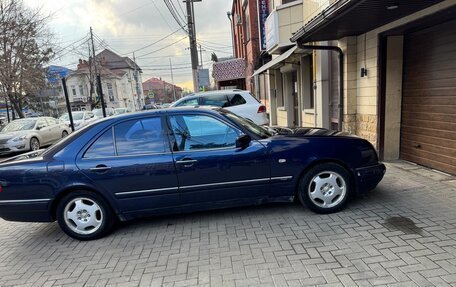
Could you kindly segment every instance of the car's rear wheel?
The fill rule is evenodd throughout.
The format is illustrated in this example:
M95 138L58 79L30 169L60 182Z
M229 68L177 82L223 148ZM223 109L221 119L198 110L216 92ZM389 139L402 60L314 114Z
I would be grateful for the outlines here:
M40 149L40 143L38 139L34 137L32 139L31 137L30 144L30 149L31 151L35 151Z
M306 206L314 212L326 214L336 212L344 208L347 203L351 190L350 173L343 167L334 163L323 163L315 166L305 173L301 180L298 192L298 196L302 204Z
M66 138L64 137L68 136L68 132L67 131L63 131L62 134L62 138Z
M67 195L58 203L56 215L58 223L63 231L70 236L79 240L91 240L103 237L111 231L115 221L115 217L110 207L104 199L96 193L85 191L73 191Z

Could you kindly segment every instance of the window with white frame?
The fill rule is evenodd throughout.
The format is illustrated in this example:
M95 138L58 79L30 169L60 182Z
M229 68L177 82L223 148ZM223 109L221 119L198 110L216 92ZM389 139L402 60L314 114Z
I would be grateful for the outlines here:
M114 100L114 96L113 87L112 83L107 83L107 86L109 99L112 103Z
M79 92L81 96L85 96L84 95L83 85L79 85Z
M71 85L72 95L75 96L77 95L77 93L75 85Z

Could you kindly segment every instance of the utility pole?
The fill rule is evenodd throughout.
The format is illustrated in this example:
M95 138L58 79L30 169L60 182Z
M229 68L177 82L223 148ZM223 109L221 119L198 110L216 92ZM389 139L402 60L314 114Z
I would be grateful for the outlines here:
M134 72L135 86L135 87L137 99L138 105L138 110L141 110L142 106L141 108L140 93L138 80L139 78L138 76L136 67L137 67L135 59L135 55L133 51Z
M176 101L176 95L174 81L173 76L173 72L171 58L169 58L170 67L171 75L172 84L173 92L173 101Z
M90 79L92 87L93 85L94 87L95 77L97 77L98 76L96 59L95 58L95 51L93 38L93 34L92 27L90 27L90 33L92 48L92 59L94 66L94 77ZM100 92L97 85L95 89L94 89L96 92L96 94L100 95ZM92 101L90 104L92 110L94 107L93 102L93 98ZM103 107L102 107L103 109L105 108ZM92 98L92 95L91 96Z
M195 93L199 90L197 78L198 58L198 53L196 45L196 36L194 18L194 11L193 2L199 2L202 0L185 0L186 4L187 14L187 22L190 46L191 60L192 68L192 72L194 91Z

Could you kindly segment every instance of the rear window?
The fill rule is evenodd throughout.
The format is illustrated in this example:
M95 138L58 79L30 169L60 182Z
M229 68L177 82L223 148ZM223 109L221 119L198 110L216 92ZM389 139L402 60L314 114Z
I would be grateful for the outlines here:
M231 94L233 95L228 95L228 98L231 106L235 106L243 104L247 103L246 102L246 100L239 94Z
M230 103L226 95L224 94L218 94L216 95L210 95L204 96L200 99L202 99L202 105L213 106L222 107L222 108L230 106Z
M260 100L256 97L256 95L251 92L248 93L253 97L251 98L254 98L258 103L262 104Z

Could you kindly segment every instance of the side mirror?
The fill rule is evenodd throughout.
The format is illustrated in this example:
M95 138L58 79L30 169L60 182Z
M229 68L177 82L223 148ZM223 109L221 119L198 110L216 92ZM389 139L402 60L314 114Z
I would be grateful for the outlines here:
M245 133L237 138L235 144L236 142L236 148L246 148L249 144L251 141L251 137Z

